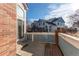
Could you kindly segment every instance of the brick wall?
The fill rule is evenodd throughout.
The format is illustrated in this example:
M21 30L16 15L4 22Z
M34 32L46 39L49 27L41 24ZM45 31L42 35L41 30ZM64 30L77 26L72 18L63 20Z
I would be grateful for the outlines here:
M11 56L16 55L16 4L9 4L11 3L7 4L8 3L4 4L0 4L0 56L8 56L13 55Z

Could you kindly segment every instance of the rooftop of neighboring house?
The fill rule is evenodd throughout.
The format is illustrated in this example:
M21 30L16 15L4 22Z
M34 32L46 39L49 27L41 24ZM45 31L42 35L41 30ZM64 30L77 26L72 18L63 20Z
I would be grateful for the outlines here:
M57 17L59 18L53 18L49 19L49 22L53 22L60 21L64 23L65 23L65 22L62 17Z
M35 23L46 22L46 20L42 19L40 19L37 21L32 22Z
M48 20L43 19L39 19L38 22L46 22Z
M52 18L47 21L48 24L51 24L56 26L56 23L54 22L58 22L65 23L65 22L62 17L57 17L59 18Z

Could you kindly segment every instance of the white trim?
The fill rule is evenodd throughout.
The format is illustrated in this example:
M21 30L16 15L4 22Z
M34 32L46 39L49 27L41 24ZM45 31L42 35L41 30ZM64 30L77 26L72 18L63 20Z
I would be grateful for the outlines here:
M60 34L71 38L75 40L79 41L79 38L77 37L72 36L67 34L61 33Z
M22 10L23 12L23 17L19 16L16 11L16 15L17 13L16 20L16 26L17 34L16 32L17 36L17 40L22 40L22 42L24 38L20 39L18 39L18 19L22 20L23 22L24 20L24 37L26 33L26 17L25 19L26 15L26 11L28 10L25 10L24 5L21 3L17 3L16 5L16 9L18 5ZM17 9L16 10L17 12ZM25 14L24 15L24 13L25 13Z
M26 34L30 34L37 35L54 35L54 32L38 32L34 33L36 32L30 32L32 33L27 32Z

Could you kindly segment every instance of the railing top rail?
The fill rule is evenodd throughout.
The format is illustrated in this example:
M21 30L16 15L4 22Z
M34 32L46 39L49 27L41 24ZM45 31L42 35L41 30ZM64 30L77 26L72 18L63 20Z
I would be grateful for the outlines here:
M67 34L61 33L58 35L64 39L62 40L64 40L73 46L79 49L79 38L75 37L72 36Z
M30 33L27 32L26 34L30 34L37 35L54 35L54 32L30 32L32 33L28 32Z

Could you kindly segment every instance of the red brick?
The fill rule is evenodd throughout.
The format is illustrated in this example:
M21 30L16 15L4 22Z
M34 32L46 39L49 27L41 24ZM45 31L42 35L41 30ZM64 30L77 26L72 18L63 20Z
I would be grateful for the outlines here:
M12 56L10 55L16 55L16 4L10 4L4 3L6 4L0 4L0 56L8 56L6 55L10 56L8 55ZM7 51L7 49L8 49L8 50ZM13 51L13 52L12 53L12 51Z

